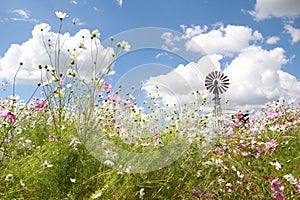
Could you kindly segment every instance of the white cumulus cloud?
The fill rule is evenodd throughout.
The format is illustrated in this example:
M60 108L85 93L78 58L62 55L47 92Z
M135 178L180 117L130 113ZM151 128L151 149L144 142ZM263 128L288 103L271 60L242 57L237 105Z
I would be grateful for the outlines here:
M83 78L91 78L92 54L93 54L95 61L99 64L97 69L99 72L105 68L111 61L113 50L110 48L104 48L101 44L99 39L94 39L95 43L91 44L90 31L86 29L82 29L72 36L69 33L59 34L61 47L59 64L55 58L55 54L57 54L56 48L58 33L50 31L50 26L47 24L40 24L35 26L32 32L32 37L23 43L21 44L12 44L5 54L0 59L0 80L6 80L10 82L12 81L21 61L23 63L17 75L17 83L28 84L35 84L41 80L41 73L38 67L39 64L43 65L48 65L58 69L62 72L66 71L66 66L70 61L70 53L75 48L79 50L76 59L79 75ZM47 52L45 46L49 47L49 43L51 47ZM85 47L88 49L80 48L78 49L79 46ZM93 48L91 50L90 48L92 44ZM51 63L49 57L51 57L52 62ZM43 32L41 32L41 28L43 28ZM103 59L106 54L108 55Z
M299 15L300 13L300 1L298 0L256 0L255 9L256 10L250 11L251 15L255 17L256 20L261 20L273 17L295 17Z
M280 38L276 36L271 36L273 37L268 37L266 43L269 44L276 44L280 39Z
M227 25L225 28L222 24L218 29L214 29L197 35L191 38L191 40L186 43L186 49L192 51L196 52L200 52L203 54L220 54L229 55L240 51L247 47L253 42L264 39L258 31L254 31L250 28L245 26ZM193 35L191 32L189 35Z
M292 39L292 44L297 43L299 40L300 42L300 29L295 28L291 25L290 24L286 24L284 27L287 32L291 35Z
M293 98L300 98L300 87L295 87L300 84L294 76L282 71L282 68L288 61L285 55L284 49L280 48L275 48L270 50L266 50L259 46L250 46L242 51L228 66L225 70L225 72L230 78L230 87L227 94L229 98L235 106L244 105L260 105L265 103L282 97ZM287 87L289 86L295 85L292 87Z

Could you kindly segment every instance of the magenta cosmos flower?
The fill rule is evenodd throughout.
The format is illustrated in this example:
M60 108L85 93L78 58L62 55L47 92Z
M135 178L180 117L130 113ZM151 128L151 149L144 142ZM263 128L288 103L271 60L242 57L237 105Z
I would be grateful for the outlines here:
M279 192L280 189L279 188L281 187L282 183L282 181L277 178L275 179L271 182L271 190L274 192Z
M199 197L203 194L202 193L198 188L194 188L196 189L193 189L192 194L194 198L201 198Z
M36 110L41 110L45 108L47 104L47 103L44 99L40 99L35 102L35 106Z
M0 112L0 116L4 116L4 120L7 121L7 120L11 122L11 123L16 121L16 119L15 115L11 112L5 109L1 109Z

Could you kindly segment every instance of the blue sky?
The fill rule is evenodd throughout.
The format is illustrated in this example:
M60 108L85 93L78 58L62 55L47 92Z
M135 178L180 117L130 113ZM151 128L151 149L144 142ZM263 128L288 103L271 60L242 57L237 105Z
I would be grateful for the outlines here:
M65 11L69 16L64 20L63 33L70 31L71 37L82 29L92 30L97 29L101 32L101 42L113 35L136 28L151 27L158 27L175 31L170 35L165 35L165 43L171 47L173 42L183 41L186 51L201 55L198 59L208 56L216 68L220 68L230 77L231 87L226 98L232 99L232 106L250 106L263 104L281 97L300 99L300 11L300 1L296 0L266 0L250 0L246 1L238 0L153 0L149 1L143 0L65 0L57 1L45 0L41 1L31 0L11 0L2 2L0 10L0 34L1 38L0 55L0 79L11 83L11 74L22 54L19 50L25 51L24 47L17 50L12 48L12 44L21 45L32 37L32 31L37 24L44 23L50 24L52 32L58 31L59 21L54 11ZM177 68L177 72L184 77L193 89L197 88L195 82L197 77L192 77L188 61L184 62L176 57L176 53L164 52L162 47L160 50L138 52L126 55L119 59L114 68L116 74L110 77L110 82L117 82L123 74L136 66L149 63L159 63L170 67L168 73L163 70L165 76L151 75L151 80L168 86L175 83L167 80L172 80L172 70ZM25 82L27 77L23 77L17 88L20 96L25 98L32 85L32 81ZM4 99L10 92L9 85L7 92L0 93ZM72 18L77 18L77 25L72 28ZM166 101L171 99L165 91L161 91L166 97ZM174 37L175 32L181 33L180 39ZM179 92L180 87L176 87L175 92ZM35 50L29 46L29 51ZM194 45L201 46L201 50ZM6 54L10 48L10 55ZM200 60L193 60L197 63ZM28 65L27 70L31 70Z

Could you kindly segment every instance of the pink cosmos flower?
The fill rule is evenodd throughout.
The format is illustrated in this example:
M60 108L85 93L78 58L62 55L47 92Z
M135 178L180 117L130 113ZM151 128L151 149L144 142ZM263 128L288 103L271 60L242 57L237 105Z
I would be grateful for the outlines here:
M107 99L110 101L115 101L117 99L114 97L115 96L111 94L107 96Z
M226 183L226 187L227 189L231 189L232 188L232 184L230 183Z
M211 194L207 193L203 195L203 199L206 200L210 200L211 198Z
M263 149L260 145L259 147L258 145L257 150L258 151L256 156L255 157L255 158L259 158L261 153L264 152L264 147Z
M297 191L295 192L300 193L300 175L297 179L297 183L298 182L295 186L297 187Z
M281 164L277 161L276 160L275 165L276 170L279 170L281 168Z
M124 100L126 101L123 101L124 105L126 105L128 107L133 107L134 105L134 103L128 100Z
M197 188L195 189L193 189L192 194L194 198L200 198L200 197L202 194L202 192Z
M286 200L285 196L279 192L277 190L274 194L275 198L279 200Z
M101 97L103 94L103 92L98 92L96 95L96 96Z
M4 120L7 121L8 119L11 123L16 121L16 116L11 112L5 109L1 109L0 112L0 116L4 116Z
M275 162L270 162L271 165L275 166L276 170L279 170L281 168L281 164L276 160Z
M277 141L276 140L272 138L273 139L270 139L265 143L266 147L266 151L267 149L270 154L272 154L275 150L278 145Z
M57 140L56 136L52 135L50 137L51 142L52 141L56 141Z
M7 143L10 142L11 138L12 137L5 137L3 141Z
M104 89L106 91L110 91L112 87L112 85L106 82L104 82L103 90Z
M278 110L274 111L270 111L269 109L268 113L268 117L271 119L273 119L278 116L282 116L285 114L283 112Z
M36 110L41 110L46 107L47 104L45 100L43 99L39 99L39 100L35 102L35 106Z
M297 185L296 183L297 191L295 192L300 193L300 185L300 181L298 181L299 183ZM298 177L298 179L299 179L299 178Z
M281 187L282 183L282 181L277 178L275 179L271 182L271 190L274 192L279 192L279 188Z

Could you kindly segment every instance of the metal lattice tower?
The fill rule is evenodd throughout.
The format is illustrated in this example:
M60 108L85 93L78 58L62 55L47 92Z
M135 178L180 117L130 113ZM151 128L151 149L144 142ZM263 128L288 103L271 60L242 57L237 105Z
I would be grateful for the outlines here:
M205 86L208 91L213 94L214 94L214 98L212 99L214 102L213 116L214 120L213 125L213 129L219 131L222 125L222 121L220 120L222 113L221 104L220 99L221 101L220 94L223 94L228 89L229 85L229 80L227 76L223 73L219 71L213 71L206 76L205 82Z

